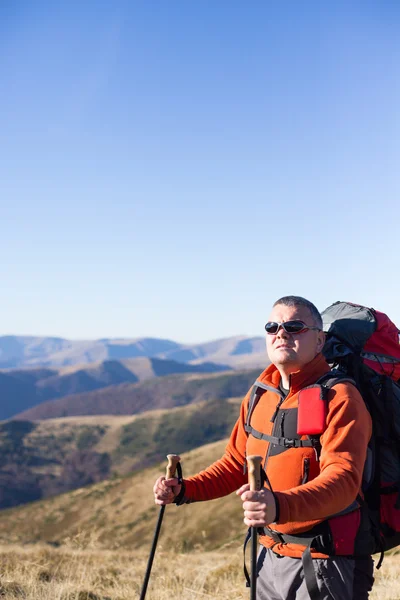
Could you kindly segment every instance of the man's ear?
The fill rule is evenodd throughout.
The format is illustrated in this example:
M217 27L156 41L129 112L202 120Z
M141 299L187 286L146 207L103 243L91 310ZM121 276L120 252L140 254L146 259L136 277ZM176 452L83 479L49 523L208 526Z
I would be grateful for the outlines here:
M319 331L318 333L317 342L317 348L316 348L318 353L321 352L323 347L325 343L325 339L326 337L324 332L323 331Z

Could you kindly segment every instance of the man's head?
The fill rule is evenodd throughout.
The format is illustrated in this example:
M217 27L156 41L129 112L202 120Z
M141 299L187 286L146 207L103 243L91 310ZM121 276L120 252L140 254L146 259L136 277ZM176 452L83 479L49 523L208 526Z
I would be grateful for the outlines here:
M322 330L322 319L316 307L306 299L296 296L287 296L275 301L267 323L276 323L277 325L265 328L273 332L266 335L267 352L270 360L278 369L282 376L287 376L294 372L299 370L305 365L314 359L317 354L321 351L325 340L325 336ZM290 324L289 321L301 321L306 327L298 332L290 332L301 328L301 324ZM286 324L289 332L285 330L282 324Z

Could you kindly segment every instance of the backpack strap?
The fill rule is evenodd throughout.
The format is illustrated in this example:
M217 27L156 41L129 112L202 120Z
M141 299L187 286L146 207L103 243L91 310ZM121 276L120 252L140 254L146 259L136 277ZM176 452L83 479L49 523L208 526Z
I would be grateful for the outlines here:
M328 401L328 393L336 384L341 383L347 382L352 384L357 387L355 380L350 377L346 374L341 372L336 369L332 369L332 370L321 377L317 381L314 385L319 385L321 389L322 396L325 401ZM308 438L313 442L313 446L315 449L317 460L319 461L322 448L320 441L320 435L309 435Z
M278 389L274 387L265 384L257 380L253 385L249 402L247 415L245 425L245 429L247 433L250 426L250 422L252 414L262 394L266 391L270 391L279 395L283 401L284 397L282 392Z
M348 376L348 375L337 370L334 369L327 373L317 380L316 384L321 385L322 389L329 390L337 384L347 382L352 384L357 388L356 381L352 378Z
M305 545L306 547L301 557L302 561L304 576L308 593L311 600L320 600L320 594L318 586L311 553L311 547L318 552L330 555L334 555L334 550L329 530L326 521L324 521L315 526L310 530L293 536L275 531L268 528L264 528L263 533L269 536L277 543L291 543Z

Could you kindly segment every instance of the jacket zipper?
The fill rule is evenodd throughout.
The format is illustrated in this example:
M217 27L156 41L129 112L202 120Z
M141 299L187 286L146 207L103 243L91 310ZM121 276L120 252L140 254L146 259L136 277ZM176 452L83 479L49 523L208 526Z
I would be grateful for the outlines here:
M271 423L274 423L279 411L282 404L285 399L286 398L281 395L280 399L270 420ZM279 393L278 389L277 392L278 393Z
M284 422L286 413L284 412L282 412L282 415L280 421L280 431L281 437L284 437Z
M305 458L304 461L304 473L302 481L302 485L306 483L308 481L310 465L310 460L309 458Z

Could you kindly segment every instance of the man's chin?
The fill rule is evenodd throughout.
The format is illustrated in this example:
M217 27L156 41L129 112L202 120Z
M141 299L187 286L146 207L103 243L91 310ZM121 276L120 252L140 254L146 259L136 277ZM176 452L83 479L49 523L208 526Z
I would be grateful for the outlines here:
M297 356L296 351L290 348L280 348L276 350L273 357L280 361L285 360L291 360L296 359Z
M274 356L271 362L277 366L282 365L293 365L294 368L297 369L298 362L298 358L295 352L286 351L284 352L277 352Z

